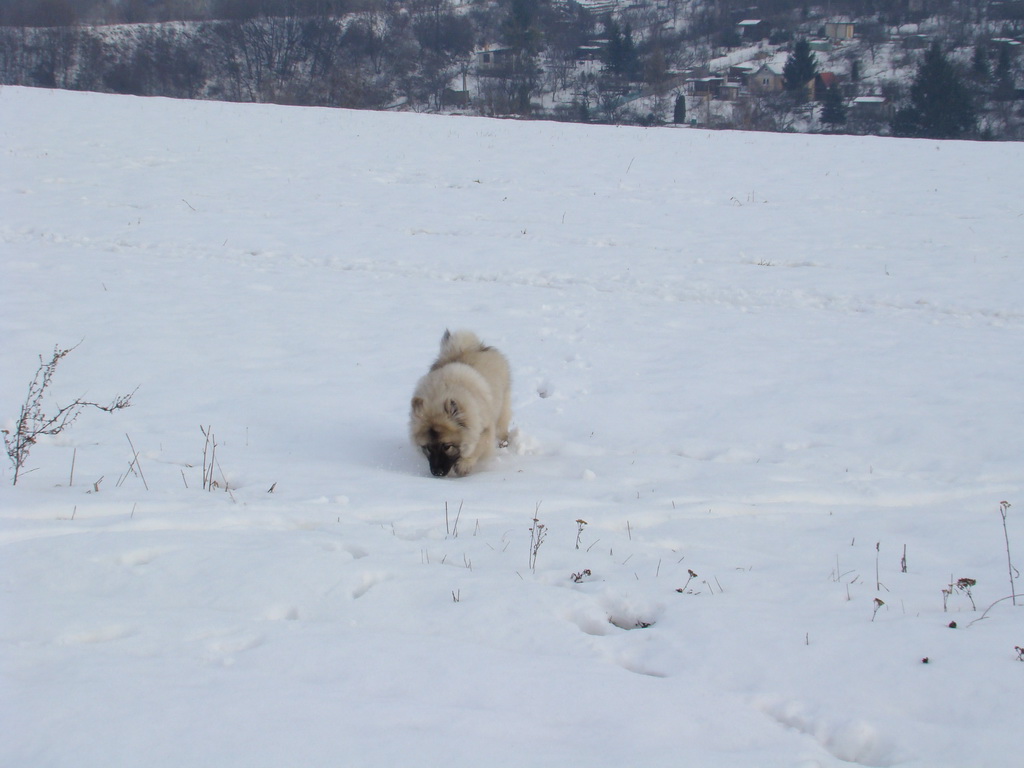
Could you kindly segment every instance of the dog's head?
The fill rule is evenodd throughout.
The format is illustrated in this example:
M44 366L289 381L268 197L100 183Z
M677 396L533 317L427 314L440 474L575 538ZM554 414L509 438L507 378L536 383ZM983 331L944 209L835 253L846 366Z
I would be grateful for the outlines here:
M427 458L432 476L445 477L455 468L464 451L464 442L468 436L468 428L465 417L456 401L452 399L446 400L441 409L430 409L422 397L415 397L412 401L412 417L411 430L414 443Z

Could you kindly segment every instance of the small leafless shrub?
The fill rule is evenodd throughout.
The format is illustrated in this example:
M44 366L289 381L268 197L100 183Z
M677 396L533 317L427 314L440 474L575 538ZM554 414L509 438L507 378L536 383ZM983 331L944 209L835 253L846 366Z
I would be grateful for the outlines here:
M874 622L878 612L885 605L884 601L877 597L873 600L873 611L871 621Z
M547 534L547 530L545 525L539 521L539 511L540 503L538 503L535 512L530 529L530 551L529 566L531 571L535 571L538 552Z
M580 519L576 519L577 528L577 532L575 546L577 550L580 548L581 541L581 537L584 527L588 524L586 520Z
M944 611L948 610L948 601L951 595L958 592L967 596L971 602L972 610L977 610L973 597L972 590L977 583L975 579L963 577L954 581L951 579L950 584L942 590L943 598Z
M40 364L29 386L28 393L13 431L3 430L4 442L8 456L14 466L13 484L16 485L23 472L31 450L40 437L58 435L72 426L84 409L93 408L109 413L129 407L135 391L126 395L118 395L107 405L78 398L66 406L53 406L57 409L48 416L44 409L44 400L59 363L79 345L64 349L56 345L49 361L39 356Z
M681 593L686 593L689 585L692 582L694 578L698 578L698 575L691 569L687 569L688 575L688 579L686 583L681 587L676 589L676 592Z
M592 571L589 569L584 569L583 571L577 572L572 573L570 577L574 583L582 583L585 578L592 576Z

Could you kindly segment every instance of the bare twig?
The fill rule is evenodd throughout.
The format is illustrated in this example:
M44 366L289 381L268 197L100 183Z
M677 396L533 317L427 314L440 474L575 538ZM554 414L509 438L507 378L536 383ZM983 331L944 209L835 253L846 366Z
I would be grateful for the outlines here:
M581 537L584 527L588 524L585 520L581 519L576 519L577 528L577 532L575 546L576 550L580 549Z
M26 399L21 408L13 435L9 430L3 430L3 437L7 453L14 466L13 485L17 484L32 448L40 437L57 435L73 425L82 411L90 407L109 413L129 407L135 391L127 395L118 395L107 405L78 398L68 405L58 406L53 415L47 415L44 411L43 399L52 381L58 364L79 345L64 349L56 345L49 362L39 355L40 364L30 384Z
M880 572L879 568L880 550L880 542L876 542L876 591L880 591L884 587L888 593L889 589L880 583Z
M582 583L586 577L590 577L592 575L592 571L589 569L584 569L581 571L572 573L570 577L574 583Z
M691 569L687 570L689 578L686 583L681 587L676 589L676 592L681 593L685 593L689 584L694 578L698 578L698 574L697 574Z
M217 445L215 437L212 431L212 426L204 427L200 425L200 429L205 438L203 452L203 490L212 491L217 484L214 478Z
M1011 505L1007 500L1000 503L1000 512L1003 526L1009 576L1011 588L1011 597L1013 605L1016 606L1015 578L1019 577L1019 572L1015 572L1010 553L1009 540L1007 528L1007 512Z
M219 461L217 461L216 464L217 469L219 470L222 478L225 490L233 502L237 502L234 497L228 480L221 466Z
M535 509L535 513L530 530L531 537L530 542L530 552L529 563L531 571L535 572L537 556L541 545L546 537L547 533L545 525L539 522L539 512L540 502L538 502Z
M126 432L126 438L127 438L132 451L134 455L134 462L140 477L142 479L144 486L147 491L149 490L148 484L144 476L139 459L139 455L135 448L129 435Z
M456 516L453 526L452 533L453 537L457 538L458 534L458 526L461 513L463 506L463 501L460 501L459 507Z
M966 577L959 578L954 583L952 576L948 587L942 590L943 594L944 612L946 611L949 597L955 592L960 592L968 597L972 606L972 610L976 610L976 605L973 598L972 589L977 583L975 579Z
M874 622L876 616L881 607L885 606L885 602L880 599L876 597L874 600L874 607L871 621Z
M119 480L116 486L120 487L129 474L137 471L137 473L142 480L146 490L149 490L148 484L145 479L139 460L139 455L132 442L130 437L126 432L126 436L133 454L133 458L129 465L128 469L124 475Z
M1006 596L991 603L979 617L973 620L964 627L968 628L974 624L987 618L989 611L996 605L1007 600L1011 600L1013 596Z

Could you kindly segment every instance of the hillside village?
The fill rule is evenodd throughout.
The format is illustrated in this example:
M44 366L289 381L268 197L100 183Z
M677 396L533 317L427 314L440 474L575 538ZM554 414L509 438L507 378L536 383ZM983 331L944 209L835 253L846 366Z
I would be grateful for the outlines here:
M329 0L206 0L150 2L47 0L51 18L32 17L17 0L0 3L0 83L166 96L647 125L676 125L749 130L889 134L897 111L907 103L926 50L936 42L961 81L970 101L972 128L963 137L1024 140L1024 0L957 2L937 0L850 0L809 7L787 0L768 0L756 6L703 0L435 0L336 2ZM809 55L805 82L794 83L785 70L800 48Z
M941 41L961 71L983 113L978 132L1006 138L1024 139L1024 89L1020 88L1024 46L1024 4L989 9L993 14L982 23L956 26L948 16L925 16L925 3L912 0L905 7L919 10L918 21L886 25L874 17L833 16L811 10L806 21L791 27L776 27L764 18L742 18L715 34L682 47L674 56L679 68L665 68L657 77L623 83L609 76L607 37L592 38L581 46L565 85L542 93L532 106L532 114L572 119L573 115L600 116L609 121L653 125L677 122L693 126L775 131L839 130L859 134L887 134L896 109L906 97L924 50L934 41ZM581 4L599 15L611 13L624 24L647 31L640 37L650 50L667 33L682 33L689 23L673 2L617 3L612 0L585 0ZM448 93L449 105L460 102L470 111L487 103L488 79L508 47L488 46L474 52L473 75L459 92L457 80ZM802 38L808 41L818 66L814 77L807 80L795 98L786 93L785 66L793 50L793 41ZM978 76L979 60L1000 59L1010 62L1012 88L998 101L992 100L988 82ZM822 124L823 107L829 87L835 87L842 99L844 121L830 126ZM686 108L683 116L675 114L680 96Z

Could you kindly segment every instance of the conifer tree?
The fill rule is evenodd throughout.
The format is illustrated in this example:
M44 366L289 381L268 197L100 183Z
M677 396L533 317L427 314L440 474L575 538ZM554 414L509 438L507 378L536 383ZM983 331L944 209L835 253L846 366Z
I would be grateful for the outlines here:
M817 60L810 48L809 42L805 39L800 39L794 45L793 51L788 58L784 66L783 72L785 89L789 92L797 94L817 75Z
M673 123L678 124L682 124L686 122L686 108L685 97L681 94L676 97L673 114Z
M1010 49L1005 43L1000 46L995 75L996 84L993 93L994 98L1000 101L1009 101L1015 99L1015 85L1012 73L1010 58Z
M502 36L504 41L518 56L535 56L542 47L542 37L538 23L538 3L534 0L512 0L506 17L502 26Z
M538 23L539 7L537 0L511 0L509 10L502 26L502 38L511 50L510 60L500 71L500 79L507 101L507 108L518 114L529 114L531 107L531 98L538 88L540 71L537 62L538 53L543 47L543 37Z
M605 56L605 62L609 70L630 80L635 79L638 71L639 59L633 38L631 26L628 22L623 30L612 18L605 22L605 27L608 40Z
M976 79L983 81L988 80L991 74L987 53L983 45L975 45L972 59L972 73Z
M822 104L822 109L821 122L828 125L833 131L840 125L845 124L847 119L846 108L841 94L837 86L833 84L826 90Z
M897 136L945 139L965 138L975 130L976 118L968 90L936 41L928 50L911 86L910 104L899 110L893 120L892 131Z

